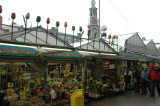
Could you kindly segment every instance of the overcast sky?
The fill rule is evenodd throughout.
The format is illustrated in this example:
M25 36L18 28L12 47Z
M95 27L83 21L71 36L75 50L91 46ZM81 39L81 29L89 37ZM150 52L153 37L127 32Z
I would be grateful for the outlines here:
M68 22L67 33L73 34L72 33L72 26L73 26L77 27L76 28L75 34L79 32L79 26L82 26L83 30L85 30L84 36L86 36L87 32L87 28L89 16L89 9L91 6L91 0L0 0L0 5L2 5L2 7L3 11L1 15L3 18L3 24L11 24L12 19L11 21L10 17L12 12L16 12L16 17L15 22L20 25L24 25L23 19L22 15L24 15L28 12L30 12L30 18L28 21L28 26L31 26L31 22L33 27L37 25L36 20L36 16L41 16L41 22L38 24L42 26L42 27L46 28L46 20L49 16L51 22L49 26L50 27L54 27L57 20L58 21L60 22L59 32L64 32L64 22ZM153 39L155 43L156 42L160 42L159 40L160 32L160 0L101 0L100 14L101 26L105 25L106 27L107 25L107 36L108 34L115 35L119 35L128 33L139 32L140 37L146 37L146 39ZM97 13L98 11L99 13L99 0L95 0L96 2L96 6L98 9Z

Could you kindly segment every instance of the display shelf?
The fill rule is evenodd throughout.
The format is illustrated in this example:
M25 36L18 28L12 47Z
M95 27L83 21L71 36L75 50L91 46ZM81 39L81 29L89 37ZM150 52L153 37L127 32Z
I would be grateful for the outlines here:
M102 69L103 75L106 75L110 77L112 82L115 82L116 76L116 70L115 63L112 61L103 61Z

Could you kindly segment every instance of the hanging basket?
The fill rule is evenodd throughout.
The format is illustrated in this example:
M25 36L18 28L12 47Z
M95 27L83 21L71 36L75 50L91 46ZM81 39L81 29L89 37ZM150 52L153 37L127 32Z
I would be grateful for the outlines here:
M46 61L44 58L45 57L41 54L37 54L35 57L34 61L36 66L39 67L46 65L47 62Z

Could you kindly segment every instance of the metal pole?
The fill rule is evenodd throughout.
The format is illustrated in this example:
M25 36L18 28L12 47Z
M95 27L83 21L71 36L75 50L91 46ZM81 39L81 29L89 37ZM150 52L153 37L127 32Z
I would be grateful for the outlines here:
M106 41L104 44L104 52L105 50L105 45ZM105 40L104 39L104 41L105 41Z
M112 37L113 43L112 41L113 45L113 50L114 48L114 39Z
M93 51L94 49L94 48L95 36L94 37L93 46Z
M99 40L99 52L100 50L100 38Z
M89 41L89 37L88 39L87 50L88 50Z
M117 53L118 51L118 38L117 40Z
M73 32L73 47L74 45L74 30Z
M105 42L104 44L104 52L105 50Z
M65 36L64 41L64 45L65 47L66 35L66 26L65 29Z
M57 44L57 40L58 32L58 28L57 26L56 37L56 46Z
M94 38L93 40L93 51L94 49Z
M46 39L46 43L47 45L48 35L48 23L47 26L47 32Z
M12 29L11 36L11 40L13 40L13 19L12 21Z
M25 34L24 41L25 43L26 35L26 30L27 24L27 20L26 18L25 27Z
M81 47L81 35L83 34L79 33L81 34L80 37L80 49Z
M37 21L37 25L36 36L36 44L37 42L37 35L38 27L38 23Z
M100 36L100 0L99 1L99 38Z

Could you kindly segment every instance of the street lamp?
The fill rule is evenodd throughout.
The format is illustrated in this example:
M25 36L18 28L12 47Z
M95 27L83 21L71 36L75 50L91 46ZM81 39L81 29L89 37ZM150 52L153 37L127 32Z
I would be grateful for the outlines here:
M37 24L36 37L36 44L37 42L37 34L38 28L38 24L41 20L41 17L39 16L37 16L36 20Z
M73 36L73 47L74 45L74 36L75 26L72 26Z
M81 40L82 32L81 34L82 30L82 27L80 25L79 29L80 33L80 49L81 47Z
M25 31L24 42L25 42L26 37L26 33L27 21L30 17L30 13L27 13L25 17L23 15L23 18L25 26ZM26 21L25 19L26 17Z
M65 36L64 41L64 45L65 47L66 38L66 34L67 22L64 23L65 31Z
M60 24L58 20L56 23L56 31L57 29L56 34L56 46L57 44L57 40L58 32L58 28Z
M47 45L48 37L48 26L50 23L50 18L47 18L46 22L47 24L47 32L46 39L46 43Z
M12 29L11 36L11 40L13 40L13 22L16 17L16 14L14 13L11 14L12 22Z

